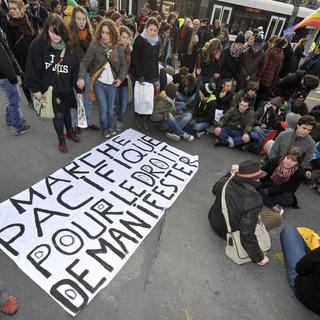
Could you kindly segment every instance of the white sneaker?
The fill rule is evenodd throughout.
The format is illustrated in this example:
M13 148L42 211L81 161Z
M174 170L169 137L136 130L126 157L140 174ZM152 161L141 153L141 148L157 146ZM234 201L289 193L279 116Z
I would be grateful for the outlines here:
M166 135L166 137L174 141L180 141L180 136L176 135L178 134L167 132Z
M272 207L272 210L277 213L281 215L281 217L284 213L284 209L279 205L276 205Z
M199 131L201 132L197 132L196 135L197 139L200 139L201 136L205 134L205 131Z
M190 142L194 140L194 136L189 134L185 132L182 137L185 141Z

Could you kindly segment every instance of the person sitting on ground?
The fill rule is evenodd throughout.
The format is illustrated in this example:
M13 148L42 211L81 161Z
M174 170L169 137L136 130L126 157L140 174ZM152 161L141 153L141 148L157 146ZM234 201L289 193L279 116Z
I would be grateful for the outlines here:
M262 168L267 174L261 181L262 183L259 189L259 191L262 197L264 204L269 207L274 211L282 215L284 211L283 207L289 207L298 208L298 202L295 193L303 180L304 176L304 171L301 165L302 154L300 148L294 147L288 151L284 157L274 158L268 161Z
M216 98L213 90L209 83L208 83L200 88L199 93L199 97L197 102L195 105L193 112L193 119L188 126L187 131L198 138L205 133L205 129L209 127L212 124L216 107Z
M282 157L286 155L289 150L293 147L300 147L302 154L302 160L301 164L305 171L305 176L310 179L311 175L311 164L310 164L313 155L315 142L310 136L309 134L315 125L315 119L311 116L307 115L300 118L298 122L295 130L291 130L282 132L278 135L272 146L270 151L268 154L268 158L271 159Z
M298 91L295 94L287 103L288 103L288 109L292 112L298 114L299 114L302 116L307 115L309 112L307 105L305 102L305 98L304 94L303 94Z
M222 111L221 114L225 114L231 107L231 103L233 96L232 87L232 83L233 83L231 79L223 79L221 83L221 87L220 89L218 85L217 88L217 105L217 109Z
M307 72L303 70L297 70L296 72L290 73L279 81L275 85L274 93L282 97L286 100L290 99L298 90L306 99L310 92L310 91L314 90L318 87L319 83L319 78L313 75L307 74Z
M218 121L217 126L214 131L215 134L218 138L215 143L215 146L222 146L237 147L247 143L250 141L250 136L249 134L253 127L254 121L254 115L253 111L249 107L250 100L244 96L240 101L239 105L231 109L224 114L222 118Z
M250 134L251 141L248 145L248 151L255 153L259 153L262 146L264 140L267 136L272 130L280 130L281 127L280 122L285 119L282 119L280 109L279 109L282 102L280 97L276 97L267 102L264 106L262 106L255 112L254 127Z
M313 108L309 113L309 115L314 117L316 121L316 123L311 132L310 131L310 135L315 142L319 142L320 140L320 105L314 107Z
M180 83L186 75L187 73L188 75L188 68L186 67L182 67L180 68L178 73L174 74L173 78L173 82L176 84L180 84Z
M249 98L251 100L250 107L253 110L256 100L256 95L258 88L257 82L249 81L244 89L240 90L233 96L230 106L232 108L239 104L241 97L245 96Z
M287 225L281 232L280 237L283 254L289 283L291 286L297 299L306 307L312 311L320 315L320 247L310 251L307 246L306 243L296 228Z
M19 305L16 297L11 294L7 297L7 298L3 304L0 308L0 312L1 312L6 315L12 315L16 313L19 307Z
M160 93L160 95L155 97L155 100L153 112L151 116L151 120L159 124L160 130L166 132L166 136L171 140L178 141L182 138L184 140L189 142L194 140L193 136L184 131L185 128L192 119L192 115L189 113L185 113L181 115L177 115L175 104L175 99L177 91L177 87L172 83L166 85L165 91Z
M259 179L265 176L265 172L261 170L259 162L251 160L242 161L238 166L233 166L235 174L228 183L225 194L225 198L228 211L230 224L232 233L239 230L240 234L241 244L253 262L261 266L266 264L270 261L264 254L260 248L255 233L256 226L260 216L267 230L277 227L281 224L281 218L280 214L261 213L263 205L262 199L257 189L260 184ZM222 190L230 175L227 175L214 184L212 192L216 197L215 201L210 210L208 218L212 228L217 235L226 240L227 229L225 219L222 210L221 198Z
M185 106L186 110L188 108L192 109L196 96L196 80L194 75L190 73L189 73L185 75L185 76L180 82L178 88L177 97L177 101L184 102Z

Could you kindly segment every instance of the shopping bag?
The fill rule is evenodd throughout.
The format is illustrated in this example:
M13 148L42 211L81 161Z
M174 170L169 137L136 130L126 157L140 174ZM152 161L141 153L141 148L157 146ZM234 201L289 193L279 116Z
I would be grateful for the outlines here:
M134 88L134 109L136 113L145 115L149 115L153 113L154 99L154 88L153 84L146 82L142 84L139 83L141 82L136 81Z
M40 100L39 100L34 97L33 98L33 106L36 112L36 114L42 118L46 118L53 119L55 115L54 116L53 103L52 95L53 91L53 87L49 86L46 92L42 95L42 99Z
M88 127L86 115L84 106L83 102L83 98L82 94L77 94L77 116L78 122L77 126L80 128L86 128Z

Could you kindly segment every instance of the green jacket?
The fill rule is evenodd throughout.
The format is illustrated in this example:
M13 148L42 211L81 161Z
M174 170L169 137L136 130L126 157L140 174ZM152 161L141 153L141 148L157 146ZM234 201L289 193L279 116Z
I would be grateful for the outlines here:
M155 122L158 122L163 121L163 117L166 112L170 112L173 115L177 114L176 113L176 109L174 103L170 103L168 100L161 96L156 96L155 99L154 107L153 112L151 116L151 120Z
M234 107L236 108L232 108L227 111L219 121L217 125L217 127L223 127L232 129L241 130L245 133L250 134L248 133L252 130L254 123L254 112L250 109L243 113L240 112L238 106Z

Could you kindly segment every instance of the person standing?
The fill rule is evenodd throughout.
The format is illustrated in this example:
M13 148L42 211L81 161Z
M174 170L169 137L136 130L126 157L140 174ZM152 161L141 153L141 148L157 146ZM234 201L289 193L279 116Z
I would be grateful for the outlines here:
M44 27L43 31L31 44L27 58L26 69L24 84L32 93L35 99L43 102L43 95L47 90L49 86L53 86L52 101L54 113L53 124L58 137L59 149L63 153L68 152L64 131L64 126L66 129L66 137L76 143L81 141L79 137L73 132L70 109L72 104L73 89L76 85L77 78L79 70L79 61L77 55L72 51L71 40L68 31L63 21L59 15L55 14L51 14L46 21Z
M199 40L198 31L200 26L200 22L198 19L194 19L192 23L192 28L187 31L184 40L181 51L181 66L185 66L189 68L189 73L193 73L195 68L196 56L198 48Z
M24 12L24 4L22 0L9 0L9 19L7 27L7 39L9 43L10 47L16 58L24 74L25 71L25 67L29 48L35 34L28 17ZM32 110L33 108L31 95L29 90L22 84L22 89ZM22 74L22 82L24 77Z
M39 35L42 30L44 26L44 24L48 16L48 13L45 7L40 4L39 0L28 0L28 3L25 8L25 11L31 21L32 27L36 35Z
M5 34L0 27L0 89L4 94L6 99L6 103L5 122L10 128L13 135L20 135L30 130L30 126L26 124L23 114L21 110L21 98L17 84L18 82L17 75L20 75L22 71L21 70L9 47Z
M131 68L133 77L135 81L139 81L141 85L145 83L145 82L153 84L155 88L155 92L158 92L160 87L159 80L159 68L158 64L160 48L160 43L158 34L159 26L158 21L154 18L149 18L146 24L146 26L141 35L138 35L134 43L133 48L131 55ZM144 114L139 110L135 109L136 124L137 128L141 128L142 124L145 130L148 130L148 118L150 114L154 111L150 109L148 114Z
M68 27L70 34L72 43L74 50L78 57L80 62L85 55L93 38L92 29L88 18L85 9L77 5L73 10L70 23ZM90 86L90 76L88 72L86 72L85 77L85 85L83 97L83 101L87 120L88 127L94 130L99 131L99 127L94 124L92 113L92 108L93 106L89 96ZM81 133L80 128L76 127L75 130L77 134ZM73 122L75 123L78 121L74 120Z
M99 108L100 128L102 134L106 139L116 134L112 124L112 119L116 93L117 89L125 79L127 74L127 67L123 48L119 46L119 32L112 20L108 19L106 20L102 20L98 26L95 37L95 40L91 42L89 47L85 55L81 61L80 66L79 79L77 83L79 88L83 89L85 85L85 76L88 69L91 79L90 87L91 92L95 94Z

